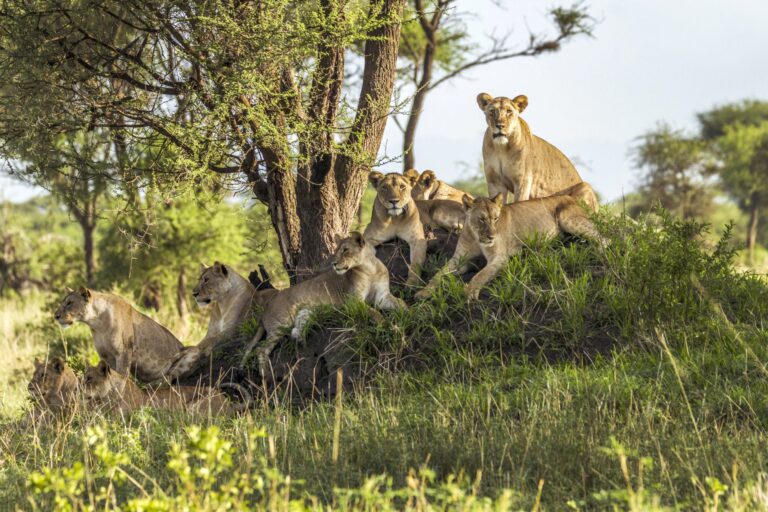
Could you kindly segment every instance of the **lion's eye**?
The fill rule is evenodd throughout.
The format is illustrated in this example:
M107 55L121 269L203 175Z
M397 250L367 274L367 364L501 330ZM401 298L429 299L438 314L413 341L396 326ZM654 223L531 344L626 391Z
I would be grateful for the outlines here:
M401 184L400 187L401 190L404 190L405 189L405 185L403 184Z

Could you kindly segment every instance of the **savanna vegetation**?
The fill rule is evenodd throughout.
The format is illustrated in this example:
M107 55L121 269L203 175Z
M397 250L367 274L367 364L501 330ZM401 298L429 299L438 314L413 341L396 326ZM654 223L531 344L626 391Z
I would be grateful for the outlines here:
M609 244L604 248L573 238L533 240L475 300L468 303L458 278L448 277L429 300L415 302L411 287L393 288L410 307L376 317L359 301L314 312L305 337L342 340L361 377L332 397L298 401L287 392L258 397L249 413L237 416L192 415L148 408L126 415L108 415L87 406L45 422L31 420L27 388L33 357L62 356L77 373L99 360L85 325L62 330L51 317L65 287L84 285L121 294L190 345L203 338L207 317L190 303L200 262L222 261L245 274L263 264L278 286L288 286L324 264L334 235L367 225L374 195L365 178L376 161L385 122L399 118L405 134L404 163L415 162L414 133L429 91L469 69L493 61L558 52L571 38L592 34L596 27L586 4L552 8L552 34L534 34L517 47L509 36L474 39L454 1L288 2L50 2L8 1L0 10L0 146L6 174L47 191L29 202L0 204L0 469L0 507L24 510L742 510L768 510L768 348L768 285L762 275L768 109L760 100L717 106L698 115L699 130L687 133L663 124L639 137L634 151L640 184L636 193L604 208L593 218ZM458 188L481 196L485 181L470 175ZM445 254L430 254L427 276L444 262Z

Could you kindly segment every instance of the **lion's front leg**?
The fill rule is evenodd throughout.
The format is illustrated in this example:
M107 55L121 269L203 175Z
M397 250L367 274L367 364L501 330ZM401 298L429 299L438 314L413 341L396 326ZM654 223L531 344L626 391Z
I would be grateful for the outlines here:
M426 239L422 237L413 239L409 242L410 260L409 276L406 284L413 285L417 284L421 281L420 277L421 271L426 259L427 243Z
M487 265L482 269L465 285L464 289L468 299L473 300L478 298L480 290L490 281L498 275L509 259L505 252L496 256L488 261Z

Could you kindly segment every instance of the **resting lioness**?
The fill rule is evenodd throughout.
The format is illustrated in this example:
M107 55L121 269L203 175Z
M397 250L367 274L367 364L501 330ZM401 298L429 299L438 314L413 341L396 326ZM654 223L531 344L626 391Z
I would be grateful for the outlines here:
M605 243L592 222L575 199L569 196L554 196L504 205L502 194L497 194L493 199L465 197L463 202L467 213L467 219L458 241L454 254L445 267L439 271L425 288L416 294L417 298L426 298L443 275L453 272L465 273L470 259L483 255L488 263L465 286L466 295L472 299L477 298L481 288L498 274L512 256L522 249L526 238L537 234L552 237L562 233L576 234Z
M432 200L414 200L419 213L419 218L423 226L427 228L433 228L437 227L449 230L461 230L463 226L465 218L465 213L462 204L451 200L438 199Z
M214 388L197 386L180 386L164 387L152 390L142 390L129 377L111 369L105 361L100 361L98 365L87 367L83 377L83 393L86 400L115 409L121 412L130 412L143 407L149 407L203 413L219 414L242 410L248 406L248 401L242 404L232 404L225 394Z
M280 290L262 285L268 280L265 270L262 274L261 289L257 290L253 283L226 265L216 262L210 267L201 264L201 274L197 284L193 290L193 296L200 307L210 306L212 310L206 335L196 346L185 347L175 360L170 363L165 371L165 375L170 378L178 378L186 375L193 371L212 353L215 346L220 342L225 341L236 335L243 322L247 320L256 305L264 307Z
M466 193L438 179L434 171L430 170L426 170L419 175L418 171L414 169L408 169L403 176L417 178L411 192L411 194L414 200L448 200L461 203L463 197Z
M67 294L55 313L55 319L63 326L70 326L76 321L82 321L88 325L92 333L96 350L100 358L106 361L119 372L135 374L138 379L144 382L154 381L162 377L163 371L183 347L180 341L164 327L152 319L136 310L122 297L112 294L98 292L84 288Z
M527 96L520 95L512 99L501 97L494 98L486 93L480 93L477 98L478 105L485 114L487 126L482 145L484 168L489 196L493 197L498 194L502 194L503 202L507 203L507 192L514 192L514 202L549 196L581 182L581 178L570 160L558 149L544 140L532 134L528 125L520 116L528 104Z
M586 182L582 182L567 188L552 195L564 195L572 197L578 201L579 200L583 201L591 210L596 212L598 210L599 206L596 194L590 185Z
M336 237L337 248L332 258L332 269L281 291L269 303L264 310L258 332L246 349L243 361L244 365L250 352L266 333L266 340L258 350L258 359L262 376L266 376L269 368L269 354L281 337L280 328L292 325L296 322L292 335L297 338L308 316L307 312L313 307L323 304L340 305L350 296L356 297L378 308L385 309L393 309L405 307L405 303L391 294L388 271L385 265L376 258L372 245L366 241L360 233L354 232L347 238Z
M36 416L40 416L47 411L57 414L61 413L71 408L77 403L78 387L78 378L61 357L53 357L46 361L41 361L35 357L34 363L35 367L33 375L28 385L28 391L34 402Z
M406 176L396 173L389 173L385 175L376 171L372 171L369 176L369 180L376 189L377 193L374 203L371 221L365 230L363 235L366 241L375 247L385 242L398 238L409 244L410 262L408 284L414 284L420 281L419 276L420 270L426 258L427 243L424 231L424 227L420 219L419 212L411 196L411 190L416 179L413 174Z

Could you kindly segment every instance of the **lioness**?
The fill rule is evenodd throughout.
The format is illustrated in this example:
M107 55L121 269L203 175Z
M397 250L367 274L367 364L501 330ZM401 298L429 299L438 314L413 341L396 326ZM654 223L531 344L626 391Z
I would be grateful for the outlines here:
M552 237L564 232L579 235L605 243L580 205L570 196L554 196L503 205L503 194L497 194L493 199L483 198L472 199L466 195L463 202L467 215L465 227L461 233L454 254L445 267L436 274L425 288L416 294L417 298L426 298L443 275L453 272L464 273L468 268L468 261L483 254L488 264L476 274L465 286L466 295L471 299L477 298L482 287L497 275L511 257L523 248L525 238L537 234Z
M408 284L414 284L420 281L419 272L426 258L427 243L424 232L424 228L419 216L419 212L411 196L411 189L416 180L413 174L406 176L396 173L389 173L385 175L376 171L372 171L369 176L369 180L376 189L377 194L373 207L371 222L366 228L363 235L366 241L375 247L394 238L399 238L409 244L410 262Z
M426 170L419 175L418 171L414 169L409 169L403 175L407 177L417 177L411 192L413 199L418 200L448 200L461 203L463 195L466 193L438 179L434 171L430 170Z
M243 323L250 315L255 305L264 306L280 291L270 286L268 288L262 285L269 280L266 270L262 272L261 289L257 289L250 280L244 277L225 264L216 261L211 267L201 266L201 274L197 284L193 290L193 296L200 307L210 306L212 310L206 335L196 346L186 347L164 372L168 378L177 378L188 374L197 368L200 363L211 354L217 343L227 340L236 334Z
M549 196L581 182L581 178L570 160L558 149L544 140L532 134L528 124L520 116L528 104L527 96L519 95L512 99L501 97L492 98L488 93L482 93L477 96L477 103L485 115L487 126L483 141L482 151L489 196L493 197L502 193L502 200L506 204L508 190L514 193L514 202Z
M246 349L243 361L245 363L250 352L266 333L266 340L258 350L258 359L262 376L266 376L269 368L269 354L281 337L280 328L296 324L292 332L292 337L298 337L312 307L323 304L340 305L350 296L357 297L374 306L383 309L405 308L405 303L392 295L390 291L388 270L382 262L376 258L373 247L359 232L353 232L347 238L335 237L337 248L332 258L332 269L281 291L265 308L258 331Z
M61 357L53 357L46 361L41 361L36 357L34 363L35 367L33 375L28 385L28 391L35 404L35 415L39 416L47 411L57 414L65 411L77 403L78 385L78 378Z
M136 310L123 298L114 294L98 292L81 287L78 291L73 291L67 294L55 313L55 318L62 326L70 326L76 321L82 321L88 325L92 333L96 350L100 357L121 373L134 373L139 380L146 382L154 381L162 377L164 369L183 347L180 341L164 327L152 319Z
M130 412L143 407L148 407L204 413L220 414L241 410L248 405L248 402L236 405L232 404L225 394L214 388L195 386L180 386L164 387L152 390L142 390L129 377L111 369L103 359L95 366L88 366L83 377L83 393L86 400L114 408L121 412Z
M582 182L567 188L552 195L564 195L572 197L578 201L579 200L583 201L591 210L596 212L599 207L598 201L595 193L591 186L586 182Z
M437 227L449 230L461 230L463 226L465 218L465 213L462 204L451 200L439 199L431 200L414 200L419 213L419 219L424 227L433 228Z

